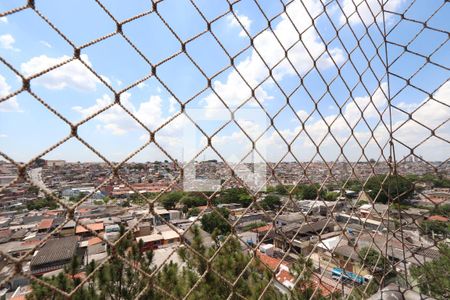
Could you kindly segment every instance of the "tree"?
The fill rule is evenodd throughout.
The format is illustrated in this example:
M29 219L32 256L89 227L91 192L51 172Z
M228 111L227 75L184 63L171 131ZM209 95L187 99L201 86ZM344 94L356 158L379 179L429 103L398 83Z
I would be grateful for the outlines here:
M188 212L188 216L190 217L194 216L198 216L200 213L201 212L199 208L195 207L191 208Z
M402 177L398 175L377 175L371 177L367 182L364 188L368 193L376 202L381 203L388 203L389 200L401 203L412 195L414 187L413 183L406 178Z
M215 202L218 203L226 204L233 203L238 203L242 205L243 207L247 207L251 204L252 200L251 196L248 193L245 189L241 188L231 188L221 192L219 196L216 200Z
M287 187L283 185L277 185L275 188L275 192L278 194L283 195L287 195L289 191Z
M450 204L442 204L444 205L440 205L433 208L430 212L431 215L439 215L443 216L450 217Z
M421 230L424 234L428 235L437 234L446 237L450 235L450 223L437 220L426 220L421 223Z
M390 264L388 260L378 251L372 248L366 247L364 247L360 249L358 253L360 260L361 265L367 268L372 274L381 272L386 273L386 271L390 270Z
M47 196L48 197L43 198L39 198L34 200L27 203L27 209L30 210L37 210L45 208L52 210L52 209L56 209L58 206L57 202L52 198Z
M152 266L153 256L153 251L142 253L139 244L135 242L131 232L119 242L114 252L110 251L111 259L99 268L88 283L78 289L72 298L78 300L84 299L97 300L122 300L135 299L139 295L143 299L155 300L168 298L168 294L173 298L179 299L184 298L190 290L189 299L227 299L232 289L246 299L283 300L288 298L271 283L273 274L257 259L252 259L251 253L242 251L241 244L237 238L231 237L223 244L210 247L205 247L198 225L191 228L194 236L190 247L181 247L178 252L179 256L188 265L182 267L171 261L167 262L150 280L145 274L152 274L156 267ZM310 282L312 262L302 257L294 264L293 269L296 276L301 276L298 284L292 295L292 299L302 300L311 299L317 300L324 299L319 293L314 294L313 284ZM66 268L66 272L50 279L42 279L66 292L70 292L77 284L68 273L74 273L79 267L75 262ZM35 300L42 299L61 300L65 297L38 283L32 282L33 291L26 298ZM95 263L92 262L85 267L86 274L91 274L96 268ZM114 254L126 258L127 263L119 259ZM196 285L201 275L203 278L200 284ZM214 256L209 269L208 261ZM126 231L121 226L121 235ZM239 280L233 284L239 275ZM157 289L152 285L157 285Z
M102 199L105 205L109 203L111 200L111 198L107 196L106 196Z
M165 209L173 209L183 196L184 195L183 192L174 191L163 195L160 200L161 203Z
M261 207L265 210L273 210L280 207L282 203L279 196L275 195L267 195L260 203Z
M439 247L440 257L435 260L423 263L422 265L411 267L411 274L417 281L420 289L422 293L429 295L437 299L450 299L450 247L442 243Z
M339 196L339 193L335 192L327 192L324 197L324 200L329 201L336 201Z
M28 193L35 195L38 195L39 191L39 188L35 186L29 186L27 190L27 194Z
M185 195L178 201L181 203L185 205L188 209L193 207L202 206L207 204L207 200L203 198L198 196L189 195Z
M297 198L301 199L310 200L316 199L318 197L320 198L324 196L324 191L322 190L319 191L320 185L316 184L312 184L310 185L304 184L306 185L302 185L298 186L296 190Z
M201 220L202 227L206 232L211 233L216 229L220 234L224 235L230 232L231 228L227 221L225 220L227 220L229 216L229 212L227 209L223 208L218 208L210 213L204 214Z

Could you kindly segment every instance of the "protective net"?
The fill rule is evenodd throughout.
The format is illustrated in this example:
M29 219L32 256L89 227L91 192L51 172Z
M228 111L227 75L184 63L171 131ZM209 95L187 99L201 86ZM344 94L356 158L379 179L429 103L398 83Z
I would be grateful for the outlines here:
M370 0L212 1L189 0L126 1L121 9L114 1L10 1L0 5L0 25L13 24L27 33L27 46L35 57L21 61L15 57L26 51L14 47L7 34L1 36L0 111L1 233L1 288L10 298L22 296L32 299L327 299L383 299L395 293L443 299L450 298L448 237L450 208L450 113L448 1ZM51 39L65 54L54 59L52 45L47 45L46 55L36 55L46 39Z

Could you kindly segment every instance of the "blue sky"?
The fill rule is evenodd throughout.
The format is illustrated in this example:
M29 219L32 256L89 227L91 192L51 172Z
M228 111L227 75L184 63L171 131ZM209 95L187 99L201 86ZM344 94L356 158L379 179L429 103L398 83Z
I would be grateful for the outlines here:
M327 14L322 14L323 7L320 1L295 1L287 6L287 14L282 14L283 8L279 1L258 1L264 15L254 1L241 1L233 5L233 13L229 12L229 4L225 1L193 1L203 15L188 1L165 1L158 4L158 15L154 12L123 25L124 35L144 54L145 60L118 34L82 49L80 58L117 92L150 75L151 67L146 60L157 66L157 75L122 93L120 102L150 131L167 124L156 133L156 139L172 158L189 160L203 147L205 140L195 126L182 115L172 119L180 110L180 103L186 103L187 113L210 135L231 118L223 103L234 110L240 106L234 117L251 138L262 135L256 146L267 161L293 160L293 154L299 161L340 159L340 144L348 160L378 159L382 153L377 143L383 146L389 137L387 130L380 120L388 121L383 39L380 31L383 25L377 0L370 0L358 6L358 15L351 0L325 1ZM415 153L429 160L448 160L450 133L450 99L449 72L440 66L450 67L448 35L438 31L449 31L448 13L449 7L447 3L428 23L433 29L423 29L419 24L405 20L398 24L398 16L387 14L387 29L392 30L388 39L418 54L434 53L430 60L440 65L428 63L419 55L407 53L397 60L404 48L389 44L391 72L410 79L413 86L403 89L404 81L392 75L390 83L397 154L400 158L408 152L407 147L415 148ZM0 19L0 55L26 78L72 58L73 48L30 8ZM71 128L25 91L0 103L0 151L18 161L28 161L68 136ZM82 64L75 60L31 80L31 90L70 122L77 123L114 102L114 93ZM79 136L109 160L120 161L147 142L149 133L118 106L114 106L79 126ZM114 32L117 26L94 0L72 1L36 1L36 8L75 45L79 47ZM240 158L250 150L251 142L236 124L229 124L213 138L213 146L228 160ZM74 161L97 161L101 159L78 141L73 138L46 154L44 158ZM409 0L392 0L388 2L389 10L401 12L410 7L405 16L420 21L426 21L444 1L416 1L412 7ZM119 22L151 9L148 1L132 1L104 0L103 4ZM22 83L6 65L0 63L0 96L4 97L21 88ZM133 157L131 161L148 161L168 159L153 143ZM1 12L23 5L22 1L2 1L0 5ZM199 158L218 158L210 148ZM366 147L364 154L350 131L353 126L356 138ZM274 118L275 129L265 130L271 121L264 112ZM436 137L426 140L431 131L420 124L436 130ZM427 93L433 93L437 101L423 102L429 98ZM352 51L357 45L356 37L361 40L361 50ZM210 32L205 32L207 25L203 17L212 23ZM345 80L335 79L339 67ZM182 53L180 40L186 42L186 53ZM206 76L212 78L212 87L208 89ZM287 143L292 143L292 154L287 154ZM373 22L372 12L377 15L378 28ZM291 106L279 111L287 102L286 94ZM266 18L273 19L268 31ZM372 58L368 72L366 57ZM406 112L413 112L413 120L409 120ZM285 57L283 47L288 51L289 62ZM250 36L254 38L254 46L250 48ZM230 66L230 56L234 58L234 68ZM317 68L309 72L315 59ZM340 28L338 40L334 27ZM316 145L320 145L320 156L316 152ZM380 46L377 56L374 45ZM311 16L316 19L312 28ZM339 116L340 105L344 117ZM328 126L335 138L328 134ZM302 86L298 75L304 78ZM345 84L353 90L351 95ZM257 99L252 98L252 88ZM345 15L350 16L347 25ZM348 51L352 62L348 62Z

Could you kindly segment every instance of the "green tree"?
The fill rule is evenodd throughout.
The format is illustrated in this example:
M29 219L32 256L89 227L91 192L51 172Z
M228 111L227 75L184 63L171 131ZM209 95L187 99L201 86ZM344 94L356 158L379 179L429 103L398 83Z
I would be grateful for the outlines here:
M283 195L287 195L289 191L287 186L282 185L278 185L276 186L275 187L275 192L278 194Z
M247 207L252 203L252 199L251 197L245 189L241 188L231 188L223 191L220 194L216 199L214 203L218 204L240 203L243 207Z
M186 206L188 209L193 207L202 206L207 204L207 200L204 198L196 196L190 195L185 195L178 201Z
M324 197L324 200L329 201L336 201L339 196L339 193L335 192L327 192Z
M402 203L401 202L407 199L412 195L414 186L412 182L406 178L398 175L378 175L370 177L364 188L368 193L376 202L383 203L387 203L389 200Z
M39 210L44 208L51 209L49 210L55 209L58 207L58 203L56 201L49 197L44 197L46 198L38 198L34 200L27 203L27 209L30 210Z
M183 192L175 191L163 195L160 200L160 201L164 208L169 209L173 209L183 196L184 194Z
M282 203L279 196L271 194L272 195L267 195L260 203L261 207L265 210L272 210L276 209L280 207Z
M426 262L422 265L411 267L411 274L415 280L417 280L419 287L422 293L429 295L437 299L450 299L450 247L442 243L439 247L440 257L437 259L432 261Z
M420 227L422 232L427 235L437 234L445 237L450 236L450 223L448 222L444 222L436 220L426 220L421 223Z
M324 191L322 190L319 191L320 185L316 184L304 184L306 185L301 185L297 187L296 192L297 198L301 199L310 200L316 199L317 197L322 198L324 195Z
M231 228L227 221L225 220L227 220L229 216L229 212L227 209L223 208L217 208L217 209L211 212L204 215L201 219L202 228L206 231L206 232L211 233L216 229L220 234L225 235L230 232Z
M385 273L391 269L389 261L378 251L372 248L364 247L359 250L358 255L360 259L360 264L369 270L373 274L382 272Z
M194 216L198 216L200 213L201 212L199 208L195 207L191 208L188 212L188 216L190 217Z
M439 215L443 216L450 217L450 204L442 204L444 205L440 205L433 208L430 212L431 215Z

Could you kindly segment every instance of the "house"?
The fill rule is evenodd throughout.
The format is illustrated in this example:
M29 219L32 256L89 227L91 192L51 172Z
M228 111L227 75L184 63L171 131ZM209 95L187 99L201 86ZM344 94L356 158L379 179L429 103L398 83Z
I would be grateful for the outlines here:
M293 212L295 213L290 213L279 215L276 220L276 224L275 222L276 227L282 227L288 225L288 224L304 222L305 216L303 213L297 212Z
M37 229L38 233L44 233L49 232L52 227L53 221L53 219L42 219L40 223L38 224Z
M112 224L110 225L106 225L105 228L105 238L110 241L113 242L119 238L120 236L120 226L116 224Z
M242 249L245 250L252 246L257 244L259 240L256 232L249 231L245 231L245 232L238 233L239 241L241 244Z
M104 229L104 223L102 222L98 223L86 224L76 226L76 229L75 234L81 236L85 237L90 236L92 235L91 231L93 231L97 233L101 233Z
M153 250L159 248L159 246L163 244L163 237L161 234L155 233L153 234L137 237L136 240L139 243L137 244L142 243L142 246L141 251L144 252L149 250Z
M439 204L446 203L450 202L450 188L434 188L434 189L426 191L420 194L420 197L422 201L428 204L434 205Z
M269 268L272 271L277 271L280 266L282 265L286 266L288 265L287 262L286 262L281 259L274 257L271 256L258 250L257 252L256 250L256 255L259 260L265 267L265 268Z
M335 225L335 221L331 221L326 218L322 218L320 219L314 220L307 222L291 223L291 224L280 227L278 232L274 236L274 243L276 247L284 250L289 248L289 240L293 239L292 245L296 251L303 254L307 254L309 250L309 240L314 237L314 238L319 234L324 234L333 231ZM301 242L308 242L305 244Z
M239 216L234 216L230 215L230 219L231 223L233 223L237 221L237 227L240 228L245 226L251 224L259 222L263 222L267 219L263 212L255 212L253 213L247 213L243 215Z
M76 225L75 221L71 220L69 220L62 228L59 233L60 236L70 236L75 234L75 231Z
M138 243L142 243L141 251L153 250L156 249L173 245L180 242L180 237L179 233L175 231L167 225L161 225L155 227L152 233L148 235L137 237L136 240Z
M67 237L49 240L36 253L31 260L30 266L31 274L36 275L41 275L48 272L63 268L70 263L72 259L76 254L78 246L78 239L75 235L70 237Z

